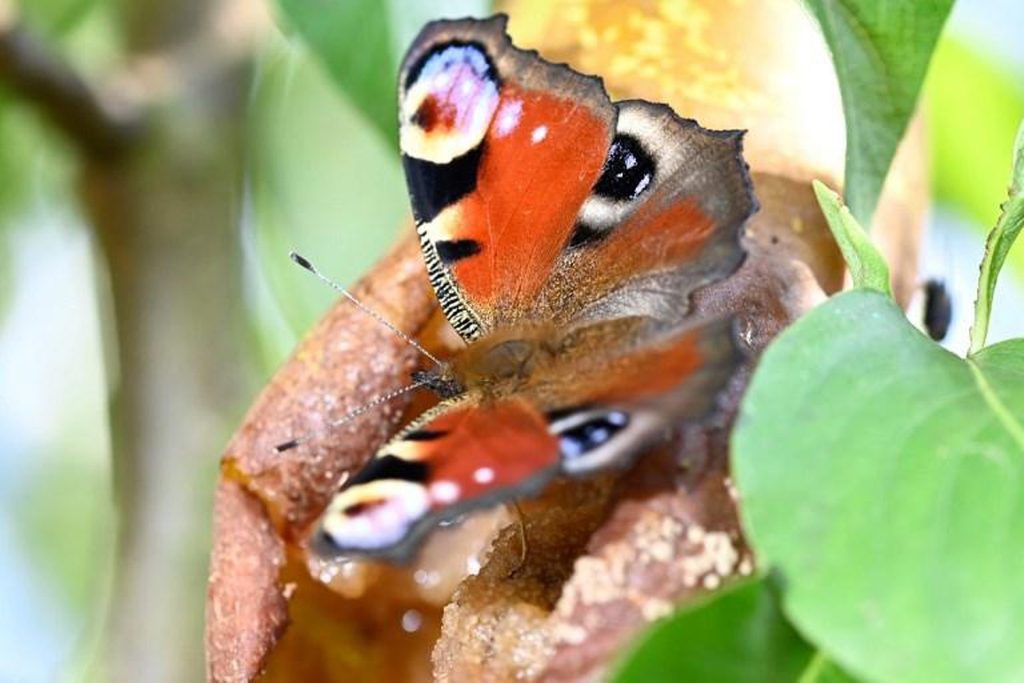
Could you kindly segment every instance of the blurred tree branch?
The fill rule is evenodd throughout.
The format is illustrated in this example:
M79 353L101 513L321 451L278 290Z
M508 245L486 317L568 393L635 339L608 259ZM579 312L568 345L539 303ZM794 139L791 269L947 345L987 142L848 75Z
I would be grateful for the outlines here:
M0 17L0 85L5 86L33 106L88 157L105 159L117 156L129 149L138 138L142 129L140 116L127 108L119 109L102 99L73 68L33 35L27 27L16 21L5 21Z

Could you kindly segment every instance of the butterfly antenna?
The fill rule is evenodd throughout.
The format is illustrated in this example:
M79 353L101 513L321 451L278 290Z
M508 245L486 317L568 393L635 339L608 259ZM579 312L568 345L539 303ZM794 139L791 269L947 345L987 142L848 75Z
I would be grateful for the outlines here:
M306 258L291 250L289 255L292 261L311 273L323 282L342 295L365 313L389 330L438 366L443 366L443 362L429 352L420 344L398 328L384 317L358 300L350 291L322 273Z
M357 418L372 409L400 396L426 385L426 381L418 381L411 384L379 396L347 413L338 419L328 424L322 431L326 432L337 428ZM295 448L309 441L319 434L312 434L307 436L293 439L279 444L274 447L276 452L281 453Z

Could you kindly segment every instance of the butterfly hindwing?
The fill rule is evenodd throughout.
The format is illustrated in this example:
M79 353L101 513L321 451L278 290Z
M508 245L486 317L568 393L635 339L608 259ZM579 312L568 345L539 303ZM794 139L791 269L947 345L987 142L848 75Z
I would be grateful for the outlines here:
M572 381L556 372L532 390L504 398L486 400L473 395L440 404L392 440L333 498L316 535L323 554L356 553L403 561L414 550L421 535L439 522L481 507L536 494L556 475L584 476L609 467L624 467L640 454L664 442L681 422L700 418L712 411L716 398L741 360L730 321L718 320L664 336L626 354L601 357L598 349L575 348L581 354L593 352L593 362L576 364Z
M689 120L678 117L668 106L639 101L620 102L616 133L603 175L579 213L571 239L541 297L546 316L561 321L610 319L625 315L646 315L670 325L678 323L687 315L689 294L702 285L726 277L737 269L745 256L741 243L742 228L757 206L743 153L741 131L710 131Z
M553 373L549 379L560 419L548 425L560 438L562 458L561 472L579 477L609 467L624 467L632 463L636 456L666 441L681 425L704 419L715 410L719 397L744 359L737 340L733 321L725 317L650 336L638 336L638 345L605 357L584 345L567 353L590 356L591 362L584 359L566 364L563 373ZM614 437L606 441L593 438L594 433L605 435L609 427L599 420L617 418ZM591 441L589 449L568 439L570 434L581 434ZM599 421L590 424L593 415Z
M548 431L546 419L536 406L521 398L485 403L472 396L442 403L393 439L335 496L322 518L316 538L323 554L357 553L404 561L424 532L428 531L439 521L450 519L470 509L491 505L513 497L536 492L557 473L559 454L557 438Z

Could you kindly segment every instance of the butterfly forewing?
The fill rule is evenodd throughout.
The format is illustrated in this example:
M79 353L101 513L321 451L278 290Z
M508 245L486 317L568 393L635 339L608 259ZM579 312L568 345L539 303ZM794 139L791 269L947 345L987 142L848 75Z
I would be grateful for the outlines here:
M512 46L500 19L483 22L436 22L425 28L404 61L400 83L400 125L404 167L428 271L445 314L461 336L470 339L529 316L540 291L569 240L579 211L601 173L614 129L616 112L599 80L553 64Z

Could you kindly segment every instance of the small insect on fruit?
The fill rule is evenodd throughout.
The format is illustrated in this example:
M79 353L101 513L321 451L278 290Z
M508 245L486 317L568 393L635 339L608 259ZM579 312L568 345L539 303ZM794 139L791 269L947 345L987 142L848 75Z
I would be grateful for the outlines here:
M666 440L683 422L705 418L742 358L730 319L695 319L688 314L693 290L731 275L744 259L740 236L756 205L738 131L709 131L662 105L639 100L611 102L601 81L512 46L505 30L505 16L484 20L439 21L426 25L407 53L399 77L400 144L413 212L429 276L445 316L468 346L450 361L416 377L419 383L438 392L443 400L400 432L337 492L316 527L312 546L324 556L365 555L404 561L435 524L475 508L536 494L557 475L584 476L604 468L628 465L637 456Z

